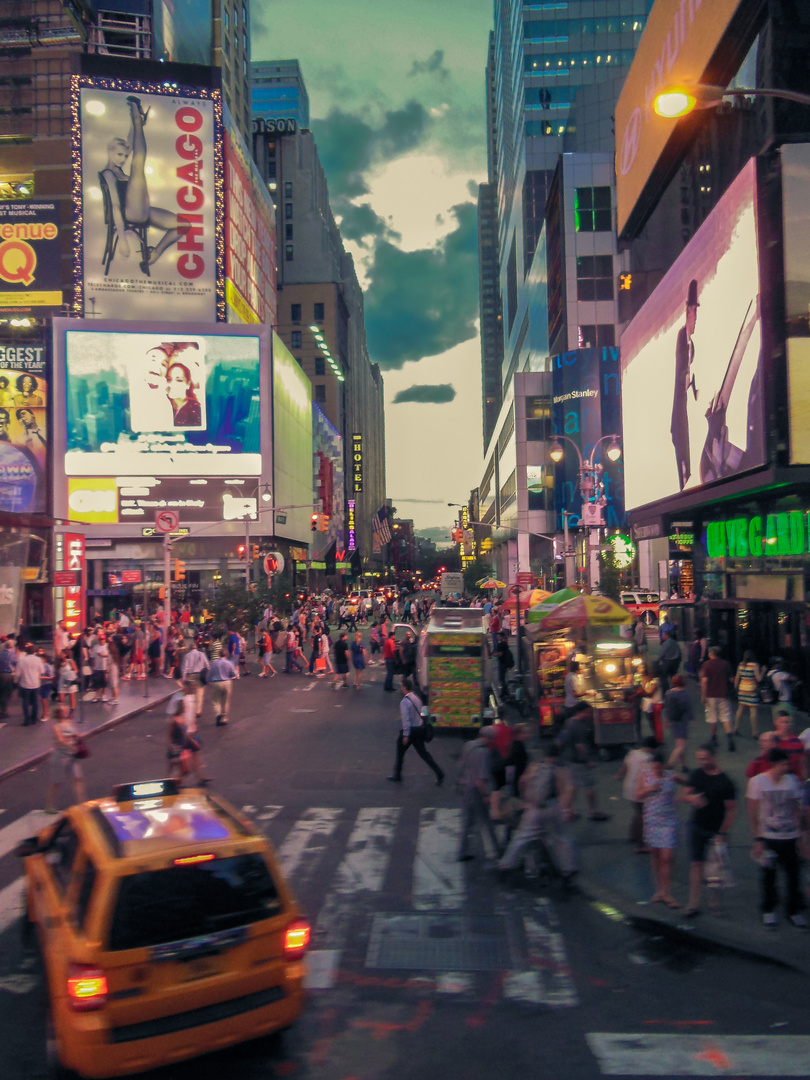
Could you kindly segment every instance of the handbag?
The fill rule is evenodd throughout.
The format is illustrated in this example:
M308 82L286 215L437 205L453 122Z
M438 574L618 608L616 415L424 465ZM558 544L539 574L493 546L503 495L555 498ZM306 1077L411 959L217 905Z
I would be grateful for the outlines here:
M87 759L90 755L89 750L83 738L77 735L73 757L78 760L82 760Z
M435 736L435 730L433 725L427 717L425 717L422 724L423 732L423 739L425 743L431 742Z

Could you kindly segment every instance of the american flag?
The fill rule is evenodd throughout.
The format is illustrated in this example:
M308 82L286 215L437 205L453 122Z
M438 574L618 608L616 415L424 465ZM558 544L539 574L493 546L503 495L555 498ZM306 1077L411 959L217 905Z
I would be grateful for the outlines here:
M392 532L388 521L387 510L384 505L374 516L372 520L372 529L374 534L378 535L384 544L390 543L392 539Z

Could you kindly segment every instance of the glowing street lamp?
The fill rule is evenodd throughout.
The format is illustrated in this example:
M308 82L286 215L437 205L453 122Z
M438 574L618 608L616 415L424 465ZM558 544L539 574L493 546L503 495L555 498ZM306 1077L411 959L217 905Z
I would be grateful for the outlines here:
M718 107L727 97L768 97L781 99L804 105L810 106L810 95L786 89L758 88L727 88L711 84L687 84L663 89L653 100L654 111L664 119L678 119L696 110L701 110Z

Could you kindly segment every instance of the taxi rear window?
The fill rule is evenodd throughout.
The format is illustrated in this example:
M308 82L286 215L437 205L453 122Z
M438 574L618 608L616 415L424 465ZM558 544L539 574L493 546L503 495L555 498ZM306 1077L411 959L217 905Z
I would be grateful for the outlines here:
M251 853L184 866L175 866L123 877L117 894L108 947L111 951L150 947L225 930L273 917L282 909L275 883L263 858L259 854Z

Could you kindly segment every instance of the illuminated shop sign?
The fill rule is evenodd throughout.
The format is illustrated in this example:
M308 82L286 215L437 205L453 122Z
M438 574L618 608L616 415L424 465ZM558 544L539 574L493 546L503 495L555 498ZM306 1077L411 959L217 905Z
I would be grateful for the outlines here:
M84 626L84 610L86 582L86 567L85 538L83 534L73 533L64 533L63 538L63 569L76 575L77 584L64 589L64 621L67 631L73 636L80 634Z
M808 532L808 514L805 510L744 517L708 523L706 528L707 551L710 558L744 558L768 556L795 556L810 552L810 536Z
M356 433L352 433L352 459L351 463L352 489L353 493L362 493L363 489L363 451L362 434Z
M355 551L357 546L356 543L355 500L348 500L347 505L347 530L348 534L347 543L347 547L349 551Z

